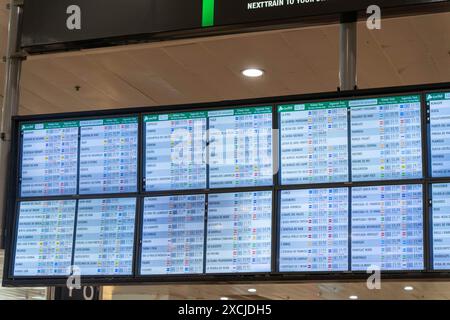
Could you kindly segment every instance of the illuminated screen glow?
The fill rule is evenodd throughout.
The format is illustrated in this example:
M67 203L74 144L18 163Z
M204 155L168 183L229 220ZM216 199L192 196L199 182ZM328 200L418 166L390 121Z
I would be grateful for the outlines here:
M145 191L205 189L207 180L206 173L206 124L207 126L206 112L194 112L190 113L179 113L160 115L144 115L145 130Z
M280 249L279 266L280 272L305 272L328 271L349 271L349 259L348 255L349 243L348 239L349 233L349 193L348 188L333 188L331 189L312 189L285 191L281 191L280 214Z
M41 201L21 202L20 204L14 264L14 276L27 276L31 277L36 276L42 277L49 276L65 276L70 274L70 269L72 258L73 239L74 231L76 200L58 200L54 201Z
M132 275L135 227L136 203L136 198L109 198L107 199L87 199L79 201L78 208L74 260L74 265L79 267L82 275Z
M400 271L405 270L423 270L424 266L423 201L423 194L422 185L395 185L391 186L362 187L352 188L352 216L351 245L352 263L351 270L356 271L366 271L373 267L382 270Z
M128 118L117 118L80 121L81 130L80 151L80 161L79 194L87 194L127 193L137 191L137 181L138 117L130 117Z
M210 141L209 152L209 187L214 188L248 187L257 186L269 186L273 184L272 121L272 107L257 107L253 108L214 111L208 112L209 120L209 137Z
M22 197L35 197L72 195L77 193L77 172L78 150L78 127L79 123L76 121L67 121L63 122L52 122L36 124L23 124L21 129L22 141L21 178L20 183L21 189L20 193Z
M141 266L140 271L142 275L179 274L194 274L203 273L205 224L205 195L183 195L177 196L147 197L144 201L143 226L141 261Z

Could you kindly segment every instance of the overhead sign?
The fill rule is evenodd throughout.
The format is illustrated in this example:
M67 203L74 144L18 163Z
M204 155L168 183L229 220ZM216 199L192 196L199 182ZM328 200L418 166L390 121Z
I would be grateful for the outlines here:
M447 2L449 0L38 0L24 0L24 6L22 47L29 52L42 52L97 47L141 41L162 40L174 35L186 37L198 36L205 31L233 33L239 32L250 26L263 25L268 28L288 22L300 22L294 19L314 16L333 15L350 11L365 11L368 6L375 4L382 8L402 7L407 11L414 5Z
M328 0L206 0L206 2L215 2L215 8L214 25L220 25L239 24L252 22L269 21L273 22L277 20L297 18L298 17L315 16L340 13L354 11L365 11L370 5L377 5L381 8L387 8L414 5L441 1L425 0Z

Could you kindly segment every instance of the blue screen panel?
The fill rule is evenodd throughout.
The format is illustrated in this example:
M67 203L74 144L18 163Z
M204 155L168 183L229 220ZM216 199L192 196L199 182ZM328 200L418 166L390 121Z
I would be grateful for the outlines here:
M312 189L285 191L281 191L280 218L279 268L280 272L309 272L332 271L348 271L349 267L348 251L349 247L349 193L348 188L335 188L333 189Z
M69 275L72 258L76 200L57 200L55 201L41 201L21 202L20 205L14 263L14 276L26 276L30 277L37 276L41 277L50 276L64 276Z
M126 118L112 118L96 120L90 120L80 121L81 130L80 151L80 161L79 194L86 194L130 193L137 191L138 121L138 117L130 117Z
M420 95L409 96L391 97L350 101L351 119L351 141L352 181L375 181L422 178L422 148L421 125L421 108Z
M450 183L444 183L442 184L434 184L432 187L432 248L433 256L432 254L433 268L435 270L450 270Z
M373 267L387 271L424 270L424 244L423 221L423 194L422 185L395 185L391 186L361 187L352 188L351 246L352 262L351 271L366 271Z
M271 267L272 201L272 191L262 191L260 192L253 192L210 194L208 198L207 248L206 273L214 273L269 272Z
M210 188L229 188L236 187L269 186L273 184L273 172L272 107L257 107L253 108L214 111L208 112L209 122L209 184Z
M429 122L430 120L429 129L430 139L431 161L431 173L433 177L450 177L450 92L446 93L435 93L426 95L429 108Z
M348 120L347 103L343 101L334 101L330 102L278 106L280 121L280 148L281 170L281 184L285 185L294 184L328 183L335 182L345 182L349 180Z
M21 190L20 195L26 197L72 195L77 193L78 144L78 132L79 130L77 121L65 121L63 122L52 122L36 124L25 124L21 125L22 147L21 172L20 183Z
M144 199L143 227L141 261L140 274L145 275L196 274L203 273L204 254L205 204L205 195L182 195L178 196L149 197Z
M78 209L75 246L74 265L79 267L82 275L98 276L121 275L132 275L135 227L136 203L136 198L111 198L109 199L91 199L79 200Z
M205 189L207 180L206 173L206 126L206 112L192 112L190 113L179 113L160 115L148 115L144 116L145 129L145 191Z

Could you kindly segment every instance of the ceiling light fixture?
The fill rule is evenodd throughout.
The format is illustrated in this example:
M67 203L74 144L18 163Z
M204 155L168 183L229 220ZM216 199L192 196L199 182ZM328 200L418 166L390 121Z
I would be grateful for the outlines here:
M357 300L358 298L358 296L354 295L349 296L349 299L352 300Z
M264 71L260 69L254 68L250 68L243 70L242 73L244 76L253 78L260 77L264 74Z
M414 287L410 286L405 286L404 289L406 291L413 291L414 289Z
M228 300L230 299L227 297L222 297L219 299L225 301Z
M256 289L252 288L248 289L248 292L251 293L255 293L258 291Z

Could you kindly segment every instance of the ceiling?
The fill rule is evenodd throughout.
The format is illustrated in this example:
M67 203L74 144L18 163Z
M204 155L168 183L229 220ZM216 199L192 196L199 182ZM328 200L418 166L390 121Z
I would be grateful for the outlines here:
M20 114L35 114L74 111L201 102L319 92L336 90L338 83L338 48L339 28L336 24L327 26L189 40L118 47L77 52L29 57L23 66L21 93ZM362 22L358 27L358 84L360 88L367 88L450 81L450 12L443 13L383 20L381 31L369 31ZM5 8L6 0L0 0L0 51L5 52L8 12ZM242 76L240 71L250 65L266 70L265 76L259 79L249 79ZM0 62L0 74L4 71L5 64ZM2 76L0 83L2 87L4 80Z
M286 284L258 284L236 285L169 285L110 287L103 287L103 299L124 300L130 299L141 300L160 299L164 300L199 299L217 300L224 296L232 300L348 300L350 296L355 295L361 300L387 299L392 300L427 300L432 299L441 300L450 300L450 282L382 282L380 290L368 290L365 283L308 283ZM405 291L404 286L412 286L414 291ZM249 288L256 289L256 293L248 293Z

